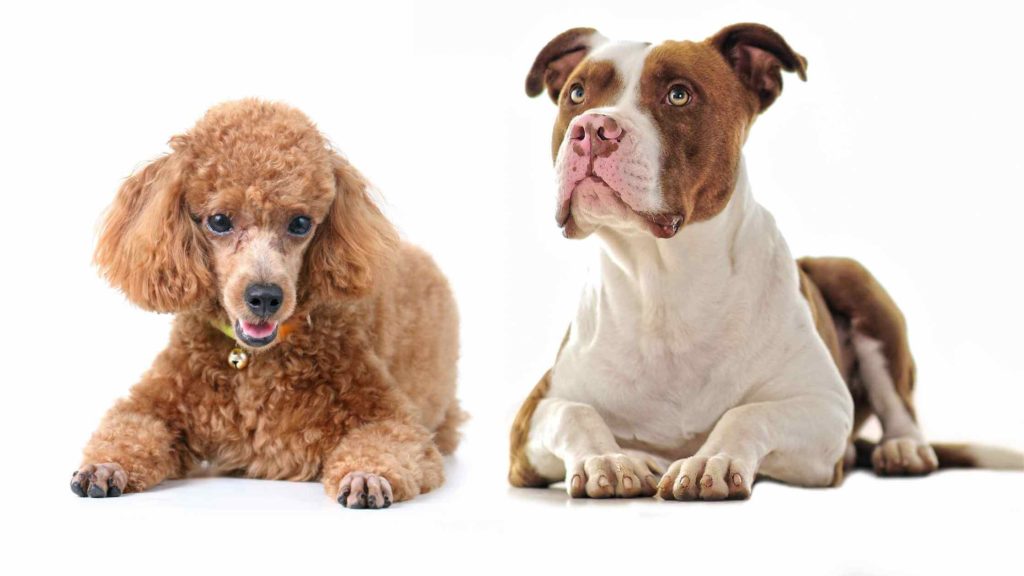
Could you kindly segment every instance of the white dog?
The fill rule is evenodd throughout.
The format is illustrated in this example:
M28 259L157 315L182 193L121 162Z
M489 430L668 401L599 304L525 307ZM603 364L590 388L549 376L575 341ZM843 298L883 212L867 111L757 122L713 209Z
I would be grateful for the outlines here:
M781 70L805 76L806 62L775 31L755 23L729 26L703 42L613 43L591 29L572 29L554 38L539 54L526 82L531 97L546 90L560 108L552 139L559 184L556 218L567 238L597 235L601 246L595 279L587 287L555 363L522 407L513 428L510 479L515 486L545 486L564 479L571 497L632 497L657 495L676 500L747 498L758 474L806 487L838 484L844 468L869 458L878 474L926 474L943 465L1024 468L1022 456L1005 450L927 444L916 424L911 396L915 374L902 315L888 295L863 267L848 259L805 259L795 263L771 215L753 199L740 152L753 122L782 92ZM884 433L880 444L853 443L854 434L871 413L880 419Z

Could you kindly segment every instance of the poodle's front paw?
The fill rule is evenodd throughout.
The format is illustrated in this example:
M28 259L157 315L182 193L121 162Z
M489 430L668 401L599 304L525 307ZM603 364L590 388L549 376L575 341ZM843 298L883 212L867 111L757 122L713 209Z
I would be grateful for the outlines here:
M664 500L705 500L746 499L750 497L751 488L755 475L755 471L750 461L721 452L708 457L696 456L679 460L671 465L659 484L658 493Z
M567 490L571 498L608 498L615 497L624 498L647 497L654 495L656 488L656 479L647 463L622 453L614 453L588 457L566 463L566 480Z
M391 484L385 477L365 472L357 471L346 474L342 479L339 486L338 502L343 506L354 509L380 509L390 507L394 498Z
M99 464L85 464L73 473L70 486L72 491L80 497L100 498L109 497L118 497L123 493L127 485L128 477L125 471L119 464L111 462Z

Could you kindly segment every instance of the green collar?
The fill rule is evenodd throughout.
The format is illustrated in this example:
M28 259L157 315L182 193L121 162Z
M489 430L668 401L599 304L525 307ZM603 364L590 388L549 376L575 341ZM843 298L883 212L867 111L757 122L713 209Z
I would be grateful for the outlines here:
M233 340L237 340L233 326L225 322L220 322L215 320L211 320L210 325L212 326L224 334L224 335Z
M232 326L226 323L211 320L209 324L237 343L229 353L227 359L228 364L237 370L241 370L248 366L250 359L250 353L238 345L236 336Z

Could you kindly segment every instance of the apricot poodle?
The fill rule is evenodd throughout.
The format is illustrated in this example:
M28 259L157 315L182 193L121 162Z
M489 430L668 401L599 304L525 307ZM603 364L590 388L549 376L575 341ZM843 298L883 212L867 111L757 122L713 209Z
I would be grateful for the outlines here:
M107 279L143 309L176 314L170 342L138 384L108 412L85 448L83 462L70 483L75 494L97 498L144 490L165 480L201 471L258 478L323 481L327 494L349 508L382 508L436 488L443 482L443 455L455 451L462 414L455 396L458 314L447 281L427 253L402 241L367 193L367 181L343 158L336 154L308 117L291 107L249 99L212 107L190 132L171 138L171 151L125 181L105 220L94 259Z

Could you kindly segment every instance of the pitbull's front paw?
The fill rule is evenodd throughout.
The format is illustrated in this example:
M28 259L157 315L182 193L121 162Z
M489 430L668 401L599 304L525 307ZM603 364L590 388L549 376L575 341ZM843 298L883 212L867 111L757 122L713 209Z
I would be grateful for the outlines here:
M101 464L85 464L73 473L70 486L72 491L80 497L100 498L109 497L118 497L123 493L127 485L128 477L122 467L116 463L105 463Z
M345 475L340 482L338 501L343 506L354 509L378 509L391 507L393 499L393 493L391 485L385 477L369 473L357 471Z
M665 500L702 500L747 499L750 495L755 472L751 463L743 459L733 457L725 453L719 453L709 457L695 456L679 460L673 463L658 485L658 494Z
M938 468L938 459L931 446L915 438L906 437L883 440L874 450L872 454L872 464L876 474L883 476L920 475L929 474Z
M638 459L619 453L583 458L567 464L566 484L569 495L574 498L588 497L593 498L602 498L619 497L628 498L654 495L656 488L656 479L648 465Z

